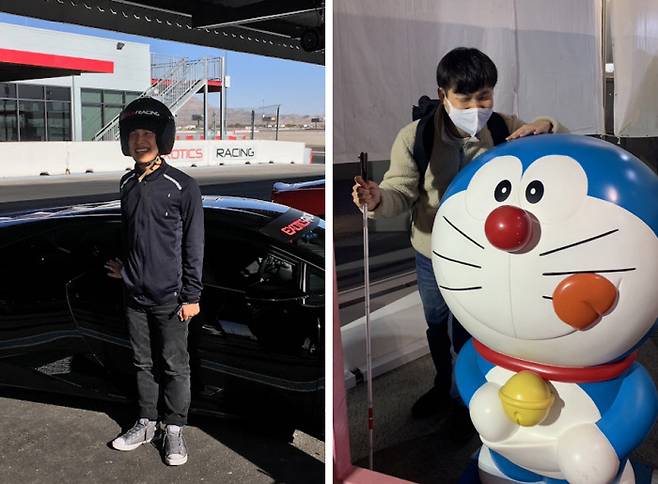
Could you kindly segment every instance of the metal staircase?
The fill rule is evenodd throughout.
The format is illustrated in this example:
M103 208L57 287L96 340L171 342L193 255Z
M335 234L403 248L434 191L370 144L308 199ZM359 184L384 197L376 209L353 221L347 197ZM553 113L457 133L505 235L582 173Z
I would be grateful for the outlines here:
M206 58L195 60L190 60L186 58L172 59L164 62L152 63L151 70L151 77L155 81L149 89L141 93L139 97L152 97L161 101L169 108L174 115L183 106L196 94L202 90L209 80L221 79L221 58ZM93 136L93 141L113 141L119 139L119 115L117 115Z

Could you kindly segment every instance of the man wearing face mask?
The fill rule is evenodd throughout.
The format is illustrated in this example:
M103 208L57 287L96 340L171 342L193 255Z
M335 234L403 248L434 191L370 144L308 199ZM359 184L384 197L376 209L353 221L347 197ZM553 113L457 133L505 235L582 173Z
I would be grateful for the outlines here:
M428 326L427 334L430 351L437 372L433 387L418 399L412 408L414 418L449 415L450 434L465 432L470 424L467 408L457 402L457 393L452 384L452 348L456 354L469 336L457 320L452 317L438 289L431 264L431 231L441 196L459 170L474 158L500 142L528 135L557 132L561 129L555 120L543 116L527 124L515 116L493 113L493 94L497 79L497 68L489 57L477 49L460 47L449 52L439 62L436 73L439 102L419 120L410 123L399 132L392 147L390 165L381 184L356 178L352 193L354 202L358 207L367 202L370 218L392 217L408 211L412 211L411 242L416 252L417 282Z

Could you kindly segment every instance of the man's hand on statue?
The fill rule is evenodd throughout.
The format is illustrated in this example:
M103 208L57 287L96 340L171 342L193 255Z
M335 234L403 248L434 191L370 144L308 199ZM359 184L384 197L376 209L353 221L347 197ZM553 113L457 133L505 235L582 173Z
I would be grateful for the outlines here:
M546 133L550 133L553 127L552 123L549 121L544 119L540 119L532 123L528 123L522 126L515 131L506 138L506 140L511 140L530 135L534 135Z
M367 204L369 210L373 210L378 206L381 201L381 192L377 183L373 181L364 181L361 176L356 176L354 179L356 183L353 187L352 195L354 204L360 209L365 204Z

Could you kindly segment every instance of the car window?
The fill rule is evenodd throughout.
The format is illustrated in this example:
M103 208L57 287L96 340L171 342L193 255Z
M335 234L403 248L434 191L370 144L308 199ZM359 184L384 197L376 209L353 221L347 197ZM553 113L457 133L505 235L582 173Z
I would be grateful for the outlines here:
M0 273L12 274L12 278L3 278L0 284L0 292L14 304L42 302L64 298L64 283L84 272L94 269L102 270L105 254L109 253L118 256L119 228L118 223L108 223L101 220L82 218L80 219L62 219L54 228L44 231L35 226L35 234L3 249L3 257L0 261Z
M324 259L324 221L315 216L292 209L272 220L260 229L261 233L266 234L269 238L285 245L291 245L296 246L304 252L309 252Z
M118 218L111 220L92 220L79 223L75 231L68 230L60 233L53 233L52 241L60 247L71 251L79 262L90 268L96 268L99 263L103 265L108 258L121 257L121 224Z
M263 263L267 255L267 245L245 234L237 232L226 232L214 227L206 227L205 246L203 277L204 283L240 291L244 291L247 287L259 280Z
M307 277L307 283L306 292L309 294L324 294L325 285L324 276L324 272L321 271L311 266L308 266Z
M71 274L71 253L54 245L45 236L35 236L19 242L3 249L3 256L0 260L0 273L4 275L0 280L0 306L6 307L7 312L19 313L34 308L40 309L47 303L63 300L63 283Z
M299 265L274 254L268 254L262 264L261 276L259 282L278 286L282 288L286 287L291 289L297 287Z

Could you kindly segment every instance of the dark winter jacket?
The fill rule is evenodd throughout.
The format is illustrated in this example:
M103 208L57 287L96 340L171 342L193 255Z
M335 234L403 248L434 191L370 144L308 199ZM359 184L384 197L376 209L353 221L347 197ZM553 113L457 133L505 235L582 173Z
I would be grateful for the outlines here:
M139 174L133 170L125 174L120 181L122 224L124 251L122 275L129 301L146 306L173 303L197 303L202 289L202 275L204 236L204 220L200 190L195 180L181 171L169 165L163 160L159 168L138 181Z

